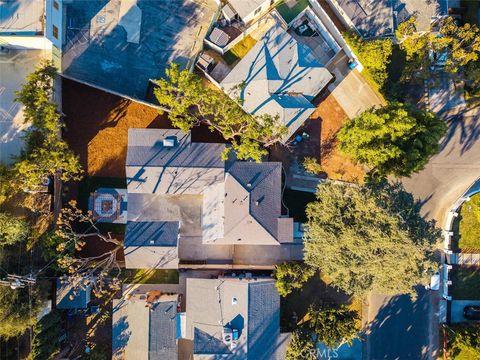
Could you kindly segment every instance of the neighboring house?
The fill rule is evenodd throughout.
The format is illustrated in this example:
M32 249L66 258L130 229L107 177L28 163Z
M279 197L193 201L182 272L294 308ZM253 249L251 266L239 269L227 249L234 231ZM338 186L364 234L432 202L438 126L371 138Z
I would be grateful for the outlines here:
M59 309L69 309L67 310L85 309L87 308L90 301L91 291L91 285L82 285L78 282L75 284L71 284L67 282L63 282L59 279L57 279L56 286L56 308Z
M147 360L151 359L178 360L178 340L180 333L181 316L178 312L179 296L175 294L165 294L158 290L158 285L127 285L131 286L120 299L113 299L112 322L112 360Z
M334 39L326 32L319 37L325 36L329 40L323 39L316 49L318 54L305 44L301 42L300 36L293 31L287 32L277 22L264 36L231 71L219 84L232 98L238 98L246 112L256 115L268 114L279 117L279 121L288 127L288 138L302 125L315 110L312 100L332 81L333 77L325 65L339 49Z
M284 359L286 342L284 337L280 335L280 298L273 279L251 279L242 278L196 279L188 278L186 285L187 289L186 308L186 338L193 342L193 360L207 360L222 359L229 360L238 359L267 360Z
M112 93L132 99L149 103L155 102L152 92L153 84L149 81L163 77L168 63L177 62L183 67L189 66L202 46L202 39L209 27L217 6L213 0L109 0L102 1L70 0L46 0L46 36L54 46L54 54L62 75Z
M44 59L51 59L51 43L43 37L44 27L44 13L45 5L43 0L0 0L0 137L0 164L11 164L15 157L19 156L23 145L24 131L31 125L24 122L23 106L15 100L15 92L19 90L24 82L27 75L34 71L36 66Z
M231 22L236 20L240 20L245 26L251 22L258 17L264 14L274 2L274 0L229 0L222 9L222 13L225 18L226 19Z
M4 35L15 36L26 36L43 35L43 25L45 2L40 0L6 0L0 1L0 36Z
M302 258L302 239L294 239L293 219L282 215L282 200L281 163L266 162L262 163L234 161L224 161L220 158L227 145L218 143L202 143L192 142L191 135L178 130L152 129L129 129L129 137L126 166L128 198L127 211L127 223L124 247L126 268L175 268L194 263L210 264L219 267L237 264L245 266L256 265L273 267L274 263Z
M440 15L445 15L448 13L447 0L327 0L327 2L337 15L344 23L348 27L356 29L364 38L387 37L393 36L398 24L406 20L411 16L416 16L419 26L418 31L424 31L429 30L430 24L433 18Z

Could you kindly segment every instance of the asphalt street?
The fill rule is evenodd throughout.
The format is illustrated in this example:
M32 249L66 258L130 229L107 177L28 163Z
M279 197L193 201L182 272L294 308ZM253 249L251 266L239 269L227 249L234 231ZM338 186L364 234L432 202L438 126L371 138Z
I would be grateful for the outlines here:
M364 359L373 360L416 360L429 359L429 354L432 350L429 345L429 326L432 307L430 293L423 288L419 288L418 293L418 297L412 301L408 295L390 296L373 294L368 297L368 315L370 323L367 332L367 340L365 344Z
M438 227L443 228L446 214L455 201L471 186L480 175L480 107L467 110L460 100L450 96L450 106L445 106L438 115L447 122L448 131L441 144L439 153L433 157L422 171L407 178L401 179L405 189L413 194L422 204L421 213L428 218L436 220ZM430 95L439 96L439 91ZM447 90L450 86L445 85Z

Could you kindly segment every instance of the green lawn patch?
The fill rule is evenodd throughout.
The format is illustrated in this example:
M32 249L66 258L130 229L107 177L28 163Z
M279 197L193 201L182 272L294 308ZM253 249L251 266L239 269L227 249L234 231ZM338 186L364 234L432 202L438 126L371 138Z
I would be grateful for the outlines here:
M119 279L125 283L144 284L178 284L179 278L177 270L173 269L123 269Z
M466 250L469 252L473 252L477 249L480 253L480 194L476 195L472 196L470 201L466 202L461 206L458 224L458 248L462 250Z
M307 220L306 211L306 205L311 202L315 201L315 194L307 192L285 189L283 199L286 206L289 210L289 215L293 217L296 222L300 222L305 223Z
M125 178L104 177L86 176L79 182L78 199L77 197L78 207L86 212L88 209L88 201L90 194L100 187L113 188L126 188L127 186Z
M456 300L480 300L480 269L472 267L462 267L456 266L451 270L450 274L450 278L453 284L449 287L452 298Z
M295 5L291 8L286 4L284 0L281 0L277 6L276 5L276 9L288 25L300 12L301 12L307 7L309 3L308 0L297 0Z
M247 35L244 39L235 45L232 49L225 53L223 57L229 66L236 61L244 57L257 42L254 38L249 35Z

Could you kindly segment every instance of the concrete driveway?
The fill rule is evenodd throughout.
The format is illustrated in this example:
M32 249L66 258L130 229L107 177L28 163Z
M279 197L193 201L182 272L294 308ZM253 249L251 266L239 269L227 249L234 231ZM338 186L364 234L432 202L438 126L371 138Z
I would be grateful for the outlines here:
M328 87L329 90L339 104L343 109L349 118L353 118L368 109L375 107L383 106L383 100L378 96L365 79L357 70L350 71L339 83L338 80L340 75L338 71L334 71L337 81Z
M431 336L432 330L428 328L432 321L432 317L436 308L434 299L437 294L426 291L423 287L418 287L418 298L412 301L408 295L389 296L373 294L368 297L368 302L366 340L363 358L367 360L384 360L431 359L432 354L436 354L436 347L429 344L438 344L438 337Z
M15 91L19 90L25 81L26 76L34 70L36 65L43 59L48 57L48 52L43 50L25 50L5 49L0 54L0 163L12 163L12 156L18 156L23 145L22 135L23 131L29 126L23 123L23 109L21 105L14 101L15 97Z
M454 323L468 322L469 320L465 319L464 314L463 316L464 307L469 305L480 306L480 301L464 300L453 300L451 303L451 322Z

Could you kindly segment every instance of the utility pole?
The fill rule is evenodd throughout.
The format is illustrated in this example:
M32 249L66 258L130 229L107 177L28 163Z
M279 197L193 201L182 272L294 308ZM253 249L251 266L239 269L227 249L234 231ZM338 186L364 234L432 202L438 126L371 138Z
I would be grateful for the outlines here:
M8 274L6 278L7 279L0 279L0 286L7 286L14 290L19 288L23 288L28 285L34 285L36 282L36 280L31 274L26 276L21 276L12 274Z

